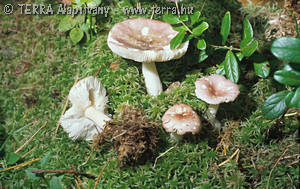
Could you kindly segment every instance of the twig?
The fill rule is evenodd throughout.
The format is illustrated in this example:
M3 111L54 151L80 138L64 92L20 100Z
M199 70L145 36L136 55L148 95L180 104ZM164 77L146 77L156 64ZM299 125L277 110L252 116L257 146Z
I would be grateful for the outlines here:
M107 160L107 162L104 166L100 172L100 173L97 178L94 186L94 189L96 189L100 179L104 171L104 170L107 166L111 159L111 157L108 162Z
M24 113L23 119L25 119L26 118L28 114L34 106L36 104L32 104L25 114Z
M110 143L111 142L115 139L127 133L127 131L125 131L121 133L116 136L114 136L114 137L110 139Z
M68 96L67 99L65 103L59 119L56 125L56 130L55 131L54 138L55 138L59 128L61 118L65 112L69 101L69 100ZM75 80L73 86L77 83L78 79L78 73L75 77Z
M232 159L233 159L234 156L238 153L239 153L240 149L237 149L229 158L218 165L218 167L220 167L224 165L230 161Z
M285 114L284 117L298 116L298 112L292 112L294 113Z
M85 189L85 187L84 187L82 182L80 178L78 177L76 177L76 178L81 186L82 186L83 189Z
M201 6L200 12L202 15L202 11L206 3L206 0L203 2L202 8Z
M285 154L290 146L294 145L292 143L291 145L287 146L285 150L282 155L281 155L273 166L270 172L267 183L266 189L270 188L269 187L270 180L272 173L274 169Z
M178 0L175 0L176 10L177 8L177 14L179 18L180 16L180 11L178 5Z
M86 161L82 164L81 165L81 166L86 164L89 160L91 158L92 154L94 151L95 150L95 146L93 146L91 151Z
M77 180L76 179L75 177L74 179L75 183L78 189L81 189L79 184Z
M158 159L163 156L171 150L177 146L178 145L176 145L172 147L167 150L163 153L161 154L156 158L154 163L153 168L154 169L156 165Z
M39 131L47 125L47 121L32 135L27 141L26 140L24 144L19 147L16 151L13 152L16 153L17 153L23 149L32 139L36 136Z
M33 173L57 173L64 174L66 173L76 175L80 175L91 179L95 179L96 177L87 173L78 171L71 170L67 170L51 169L35 169L30 171Z
M10 170L10 169L14 169L26 166L27 165L36 161L38 161L42 159L40 158L36 158L38 159L31 160L27 162L16 165L8 168L2 169L0 169L0 172L4 172Z
M219 49L227 49L232 50L241 51L241 49L232 47L222 46L210 45L211 47Z
M244 166L241 168L245 168L243 169L248 168L255 168L255 170L258 166L258 168L262 168L264 166L262 165L255 165L257 166L253 165L248 165L250 166Z
M37 148L35 147L33 148L24 154L21 158L24 158L25 157L34 150Z

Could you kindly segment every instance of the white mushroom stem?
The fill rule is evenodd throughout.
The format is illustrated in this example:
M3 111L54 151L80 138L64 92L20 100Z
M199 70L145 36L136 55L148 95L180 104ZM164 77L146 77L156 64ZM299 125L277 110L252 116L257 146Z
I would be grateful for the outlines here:
M154 96L158 96L162 91L162 84L159 77L156 67L154 62L143 62L142 65L142 71L144 78L147 91L149 95Z
M176 141L177 142L181 141L183 137L183 135L179 135L176 133L170 133L170 137L171 139Z
M104 122L110 120L110 119L106 114L105 116L104 112L101 112L97 110L92 106L91 106L87 108L84 113L85 117L89 118L90 119L96 123L99 127L103 128L104 124Z
M219 107L219 104L215 105L216 104L210 104L204 116L207 120L215 129L220 130L221 128L221 123L216 119L216 115Z

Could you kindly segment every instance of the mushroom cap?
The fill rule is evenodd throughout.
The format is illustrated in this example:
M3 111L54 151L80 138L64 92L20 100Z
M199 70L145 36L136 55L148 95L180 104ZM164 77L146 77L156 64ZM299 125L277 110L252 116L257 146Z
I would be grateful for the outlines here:
M171 28L173 27L169 24L164 22L151 19L141 18L135 19L128 19L122 22L115 24L109 33L107 41L109 48L115 53L125 58L133 60L139 62L161 62L168 61L172 59L177 59L183 56L187 50L189 42L187 41L175 49L170 49L170 41L179 33Z
M196 87L195 92L197 97L202 100L210 104L219 104L225 102L230 102L235 100L239 94L239 90L238 85L233 82L232 81L227 79L223 76L216 74L214 74L209 76L200 78L196 80L195 85Z
M68 134L71 139L74 140L79 139L92 140L94 135L102 131L102 128L97 127L97 126L93 121L89 119L84 116L84 112L79 110L77 107L73 106L71 108L67 110L63 116L62 116L60 121L63 128Z
M195 111L189 106L185 104L176 104L170 108L166 111L162 118L163 126L167 132L176 132L177 135L183 135L186 133L190 132L193 134L195 134L199 132L201 128L201 122L199 117Z
M108 102L108 99L106 95L106 91L105 89L98 79L92 76L89 76L77 82L71 89L69 93L69 99L72 104L80 109L84 110L90 106L94 106L96 110L100 111L104 111L106 103Z
M79 138L87 140L92 140L94 135L102 131L104 125L98 125L92 120L86 117L85 112L87 108L92 106L98 111L104 113L105 107L108 100L106 96L106 92L105 88L101 85L100 81L94 77L90 76L83 79L77 82L71 89L69 93L69 99L72 103L72 107L66 111L64 115L61 118L60 122L64 130L68 133L70 138L74 140ZM108 117L104 118L102 123L107 120Z

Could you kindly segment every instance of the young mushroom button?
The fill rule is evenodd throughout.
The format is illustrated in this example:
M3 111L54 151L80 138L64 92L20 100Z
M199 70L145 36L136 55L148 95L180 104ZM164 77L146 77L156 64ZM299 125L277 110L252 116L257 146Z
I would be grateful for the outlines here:
M199 117L195 111L189 106L184 104L176 104L170 108L166 111L162 118L163 126L166 131L171 133L171 138L175 139L177 141L182 139L183 135L190 132L190 133L195 134L199 132L201 128L201 122Z
M106 94L106 90L101 84L99 80L94 77L90 76L83 79L76 83L71 89L68 97L71 103L72 103L72 107L62 116L60 122L64 130L69 133L69 137L74 140L79 138L87 140L92 140L94 135L102 131L104 126L105 122L111 119L105 112L105 106L108 100Z
M210 104L207 111L204 116L216 129L220 130L221 126L220 122L216 119L217 109L218 111L219 104L225 102L227 103L235 100L239 94L239 90L238 85L227 79L223 76L215 74L213 74L213 75L201 78L196 80L195 85L196 87L195 92L197 97L202 100L209 104Z
M162 91L162 85L158 73L156 69L155 62L163 62L168 61L173 59L177 59L183 56L187 50L188 46L188 41L182 44L176 49L170 49L170 41L176 36L178 32L172 29L171 25L167 23L151 19L139 18L135 19L129 19L119 23L115 24L109 33L107 41L109 48L115 53L124 58L130 59L142 63L142 70L144 78L147 91L151 96L155 96L159 95Z

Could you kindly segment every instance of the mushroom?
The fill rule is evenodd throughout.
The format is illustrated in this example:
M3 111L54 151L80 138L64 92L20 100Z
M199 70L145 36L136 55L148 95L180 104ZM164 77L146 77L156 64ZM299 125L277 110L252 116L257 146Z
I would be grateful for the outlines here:
M168 61L173 59L177 59L183 56L187 50L189 42L187 41L182 44L176 49L170 49L170 41L176 36L178 32L172 29L171 25L167 23L155 20L143 18L139 18L135 19L128 19L122 22L115 24L109 33L107 41L109 48L115 53L124 58L133 60L142 63L142 71L144 78L147 91L151 96L155 96L159 95L162 91L162 85L154 62L163 62Z
M170 108L166 111L162 118L163 126L166 131L171 133L170 135L172 139L174 139L177 141L181 140L184 134L189 133L195 134L199 132L201 128L201 122L199 117L195 111L189 106L185 104L176 104Z
M221 124L216 118L217 111L220 103L226 102L227 103L235 100L239 94L239 90L238 85L222 76L221 75L213 74L213 75L197 79L195 83L196 88L195 91L197 97L202 100L209 104L208 110L206 112L204 116L216 129L220 130L221 126Z
M104 126L105 122L111 119L105 112L105 106L108 100L105 88L101 84L99 80L92 76L90 76L81 80L74 85L71 89L68 97L71 103L72 103L72 107L63 115L60 122L64 130L69 133L69 137L74 140L79 138L87 140L92 140L94 135L102 131Z

